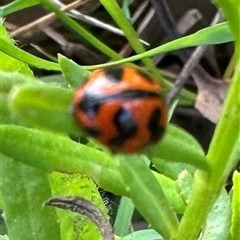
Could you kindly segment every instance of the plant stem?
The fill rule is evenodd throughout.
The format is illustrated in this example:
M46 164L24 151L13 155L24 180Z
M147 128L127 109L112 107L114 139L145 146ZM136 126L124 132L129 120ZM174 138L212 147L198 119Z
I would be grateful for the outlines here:
M240 82L240 58L238 58L237 65L235 72L234 78L224 105L223 111L215 132L207 157L208 160L211 167L211 171L209 175L203 172L198 170L195 175L195 179L194 184L192 198L179 226L179 231L175 239L180 240L185 239L192 240L196 239L206 218L209 211L212 207L219 194L220 190L224 183L230 170L226 171L229 164L229 161L233 151L236 143L239 139L239 127L240 122L239 118L240 100L239 90Z

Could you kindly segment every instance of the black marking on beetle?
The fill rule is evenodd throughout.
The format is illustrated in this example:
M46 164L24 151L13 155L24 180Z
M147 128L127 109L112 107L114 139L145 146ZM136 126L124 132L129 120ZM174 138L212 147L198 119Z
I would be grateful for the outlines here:
M155 142L159 140L164 131L164 130L160 125L161 111L159 108L156 108L152 113L148 123L148 125L147 125L151 135L151 140L149 141Z
M91 136L96 137L100 135L100 130L96 127L85 127L85 131L91 135Z
M112 94L105 97L109 100L120 99L136 99L141 98L139 99L148 98L159 98L159 94L158 92L154 92L142 90L127 90L114 94Z
M110 140L109 143L109 144L113 146L118 147L122 146L125 142L126 140L136 135L138 130L137 126L131 113L129 110L122 108L115 114L114 121L119 133L117 137Z
M84 94L81 100L78 105L78 108L83 111L90 117L92 118L95 117L98 112L101 105L102 104L101 97L98 96L93 94L85 93L87 94Z
M105 72L107 78L112 82L118 82L122 81L122 77L124 73L124 70L121 68L108 68L110 69L106 69Z
M141 90L125 90L127 91L122 91L118 93L108 95L104 96L88 93L84 94L81 101L80 102L77 107L81 110L85 112L90 118L92 118L96 116L102 104L115 100L130 100L134 99L155 98L159 98L159 94L157 92L153 92Z

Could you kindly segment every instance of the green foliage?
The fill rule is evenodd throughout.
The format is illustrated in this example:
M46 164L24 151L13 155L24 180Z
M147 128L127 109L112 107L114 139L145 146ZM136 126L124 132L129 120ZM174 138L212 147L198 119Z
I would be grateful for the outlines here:
M26 7L41 3L45 7L55 13L62 21L114 61L101 65L82 67L63 56L59 55L58 62L51 62L34 56L22 50L15 45L2 25L0 27L1 82L0 87L1 109L0 107L1 165L0 174L1 208L3 208L8 231L8 237L0 235L0 239L20 240L37 239L69 240L78 239L101 239L99 230L86 218L75 213L42 206L51 196L62 195L78 195L90 200L108 217L108 213L99 193L96 185L115 194L123 196L117 215L115 226L116 239L132 240L137 239L155 239L196 240L201 230L201 239L208 240L238 239L239 233L240 206L239 197L239 173L234 173L233 182L232 199L224 189L224 183L239 159L240 138L239 119L240 96L239 92L240 78L240 64L239 9L235 5L224 0L217 1L227 17L227 22L203 29L193 34L167 43L151 50L145 51L132 27L115 1L100 1L125 34L132 46L138 54L129 58L121 59L121 57L47 0L39 1L23 1L19 0L0 8L0 13L2 17ZM235 37L236 51L236 69L228 95L208 153L204 153L197 141L189 134L178 127L169 124L164 137L151 151L148 156L145 152L131 155L113 154L90 138L87 144L75 143L67 135L85 136L84 132L76 123L72 115L72 96L75 88L85 80L89 70L141 59L155 77L159 77L150 59L154 55L192 46L216 44L232 41ZM35 78L27 64L37 67L61 72L64 77L59 81L48 83ZM152 229L139 231L129 234L129 228L135 207L147 221ZM191 103L195 97L183 90L181 97ZM167 80L161 80L168 90L171 85ZM150 158L154 166L154 170L149 169ZM177 214L182 214L181 220L177 219Z
M59 225L55 210L53 209L48 210L42 206L43 202L51 196L51 190L49 184L47 173L35 168L33 168L15 161L1 154L1 190L3 197L3 208L6 213L6 222L8 230L8 235L10 239L24 239L28 240L33 239L52 239L56 240L60 238ZM57 229L54 231L51 229Z
M122 236L120 237L127 235L129 231L129 228L131 225L132 216L134 211L134 205L131 199L128 198L123 196L121 199L118 209L117 214L114 225L114 231L115 235Z
M57 172L53 172L50 176L50 183L52 190L52 194L55 196L83 196L87 199L94 199L94 202L101 210L107 217L107 210L103 204L102 205L102 200L99 194L96 186L90 178L84 175L80 174L65 174ZM101 239L100 233L96 226L92 223L86 217L80 216L76 213L69 212L66 215L66 211L57 209L57 213L60 220L61 226L61 239L81 239L83 235L85 239Z
M231 207L232 213L232 222L230 234L231 235L231 239L237 239L240 234L240 227L239 229L240 223L240 203L239 199L240 191L240 173L236 171L235 171L233 175L233 190L232 205L232 209Z

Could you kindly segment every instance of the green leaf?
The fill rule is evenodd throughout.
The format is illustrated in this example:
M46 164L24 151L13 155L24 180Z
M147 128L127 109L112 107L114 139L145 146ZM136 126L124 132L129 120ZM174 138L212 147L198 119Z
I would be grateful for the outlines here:
M39 4L40 0L27 0L29 1L21 0L16 0L4 6L0 7L0 17L4 17L10 14L15 12L26 8L29 7Z
M76 196L83 197L91 202L95 205L107 216L107 210L105 206L99 193L98 189L94 183L89 177L79 174L66 174L54 172L50 176L51 184L53 195L58 196ZM100 239L101 235L98 229L90 220L85 217L81 216L77 213L70 212L65 210L56 209L60 220L61 233L62 239L74 240L75 239Z
M230 198L225 189L222 189L221 193L218 198L209 214L208 215L205 228L204 227L203 233L201 237L201 240L228 240L229 238L230 227L231 211L230 202ZM240 224L239 226L238 224L238 230L239 228ZM236 235L239 237L240 235ZM234 238L232 239L236 239L238 238Z
M0 81L0 99L1 103L0 108L0 122L4 124L19 123L18 119L13 119L12 114L10 111L9 106L9 95L10 91L14 88L14 86L20 85L24 83L30 83L36 81L36 79L17 73L18 72L8 73L0 71L1 78Z
M152 152L153 162L156 168L161 172L162 165L158 166L159 162L156 159L163 159L164 161L179 162L185 163L207 171L209 170L205 155L202 149L198 143L190 134L183 130L171 124L169 124L167 128L166 132L162 140L154 147Z
M152 161L154 165L155 168L162 174L174 180L177 180L180 173L185 170L190 173L192 174L194 173L196 169L195 167L185 163L179 162L172 162L170 161L157 158L153 158Z
M10 56L15 59L17 59L22 62L31 65L41 68L54 71L60 71L60 68L58 64L53 62L42 59L35 56L15 46L3 39L1 35L0 36L0 40L1 42L0 47L0 51Z
M2 17L2 18L10 14L26 8L29 7L39 4L40 0L27 0L29 1L21 0L16 0L18 1L14 1L4 6L1 6L0 9L0 17Z
M151 57L157 54L165 53L185 48L189 47L193 47L201 45L208 45L219 44L234 41L233 35L232 34L227 23L226 22L220 23L200 30L195 33L166 43L162 45L140 54L127 58L113 62L91 66L85 67L90 70L91 69L99 68L116 65L139 60L146 57Z
M72 87L76 87L83 83L84 79L85 80L89 73L90 72L86 70L82 67L77 64L71 60L70 60L62 55L59 54L58 57L60 67L63 74L68 82Z
M177 39L145 52L131 57L116 61L104 64L95 65L83 67L89 70L99 68L116 65L120 64L139 60L146 57L151 57L157 54L159 54L177 50L179 49L201 45L207 45L218 44L228 42L234 40L232 35L226 22L209 27L205 28L195 33L188 36ZM4 39L0 38L3 44L0 45L0 51L1 51L21 61L37 67L50 70L59 71L60 69L59 65L53 62L44 60L28 53L22 50L15 46L13 46L5 41ZM114 59L118 58L114 55L115 57L111 56ZM60 15L65 14L61 12Z
M13 57L7 56L9 55L2 53L4 52L0 52L0 56L1 60L0 69L1 71L14 72L14 73L16 72L21 73L28 76L32 76L33 75L27 64L23 63L23 62L16 59L15 59L14 55ZM3 42L4 41L8 44L10 48L15 46L13 42L8 34L8 33L2 24L1 19L0 20L0 42L1 40L0 48L4 45Z
M121 197L120 203L118 207L117 213L114 225L114 234L118 236L122 237L128 234L131 224L131 222L134 210L134 206L132 200L128 198L123 196L124 197Z
M125 186L123 182L121 174L119 172L117 162L108 154L78 143L72 141L67 137L55 134L32 129L28 129L20 126L4 125L0 125L0 135L6 140L2 142L1 149L2 153L9 157L14 158L15 160L45 171L50 172L56 171L66 173L80 173L85 174L90 177L101 187L118 195L122 195L126 194Z
M116 1L100 0L101 4L105 7L107 11L111 16L119 27L123 32L129 43L134 51L139 54L145 52L145 49L140 41L139 37L137 33L130 22L129 21L125 16L122 10ZM146 67L153 76L160 81L160 82L164 87L164 81L162 77L159 72L159 71L153 63L153 61L149 58L142 58L142 60Z
M180 189L175 181L163 175L153 171L154 176L155 176L159 183L171 207L174 211L175 212L179 213L183 213L186 208L187 205L184 199L181 195Z
M67 14L62 11L55 5L48 0L43 0L41 1L44 6L52 12L54 12L58 18L62 21L69 27L95 47L108 56L112 59L114 60L118 60L122 58L121 56L106 45L99 40L99 39L94 36L80 25L80 23L75 21L68 16Z
M235 47L236 53L236 65L230 87L226 96L219 120L214 133L207 156L208 161L211 168L211 173L207 174L201 171L196 171L193 190L192 197L179 226L179 231L176 237L176 240L181 240L186 238L193 240L199 236L199 232L202 227L203 226L208 213L219 195L222 188L231 170L228 166L233 166L236 160L234 156L236 151L236 144L239 140L239 116L240 96L239 92L240 80L240 48L239 25L239 16L240 8L236 7L238 4L238 0L231 1L217 0L224 14L227 18L233 32L232 34L236 37ZM196 213L198 217L196 219Z
M181 196L182 196L187 204L190 202L190 199L192 192L193 183L194 179L192 174L185 170L183 170L179 175L177 180L177 184L180 190L179 192Z
M32 126L50 129L67 133L82 134L83 132L76 122L72 114L72 106L71 104L73 95L73 91L69 89L62 88L57 86L38 83L39 84L30 84L22 85L13 89L9 98L9 107L11 112L13 116L19 120Z
M237 6L239 5L239 0L233 0L229 1L221 0L217 0L213 1L216 2L221 9L224 9L224 15L228 21L229 24L233 34L235 37L237 42L238 42L237 46L240 42L240 38L239 34L240 28L239 22L240 18L239 19L240 13L240 8L236 7ZM238 48L240 47L239 45L238 47Z
M39 78L38 79L43 82L46 83L51 83L58 84L63 87L68 88L69 86L68 82L66 80L62 74L60 73L59 75L58 73L56 74L47 76L43 76Z
M233 186L232 205L232 211L231 228L230 232L231 234L231 238L232 240L237 239L240 235L240 197L240 173L236 171L235 171L233 175Z
M131 20L130 12L129 7L134 1L135 0L123 0L122 7L122 9L125 15L128 20Z
M47 209L43 207L43 203L49 198L51 197L51 190L50 188L47 174L44 172L14 161L0 153L1 167L0 177L1 181L1 186L0 186L3 198L3 207L6 218L8 233L10 239L27 240L37 240L47 239L60 240L60 234L59 225L55 209ZM12 150L17 146L12 144L11 148Z
M154 240L158 239L159 240L163 240L163 239L157 232L152 229L145 229L147 230L142 230L136 231L124 237L123 240Z
M146 157L141 155L116 155L115 159L120 169L123 180L125 184L125 190L128 197L131 198L136 208L147 221L151 226L154 229L160 234L167 239L171 239L176 233L178 225L178 221L165 196L158 182L150 170L145 162ZM152 207L145 207L149 205ZM148 185L151 184L151 187Z

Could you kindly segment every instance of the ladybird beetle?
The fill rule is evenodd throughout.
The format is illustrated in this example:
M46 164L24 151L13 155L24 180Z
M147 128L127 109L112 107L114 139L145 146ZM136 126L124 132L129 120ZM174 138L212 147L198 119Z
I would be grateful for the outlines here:
M164 101L161 95L161 88L158 82L149 77L146 73L132 67L116 67L112 68L95 70L89 76L86 82L76 90L73 99L73 110L74 116L78 124L101 143L109 147L112 151L116 152L131 153L138 152L144 147L156 143L163 134L167 121L167 109Z

